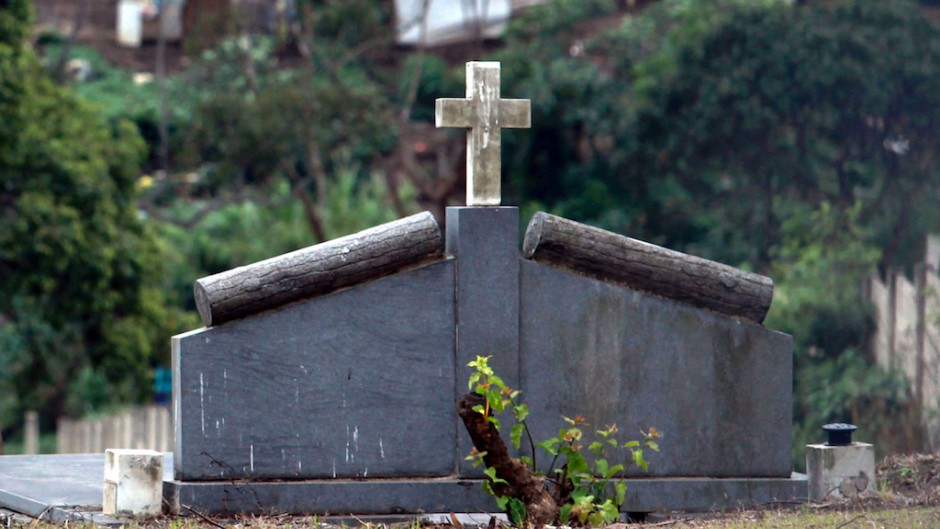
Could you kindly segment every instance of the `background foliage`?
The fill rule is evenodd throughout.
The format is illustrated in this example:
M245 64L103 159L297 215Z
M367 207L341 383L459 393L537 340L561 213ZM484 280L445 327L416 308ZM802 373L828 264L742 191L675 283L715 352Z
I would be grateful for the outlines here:
M160 289L160 249L151 227L139 221L135 205L135 187L144 146L136 129L126 121L105 119L69 89L52 84L24 39L29 32L29 10L26 2L7 2L0 12L0 203L0 419L6 425L26 407L40 410L46 418L68 413L79 415L109 402L142 399L149 391L149 363L166 360L165 339L187 317L170 305Z
M909 266L919 259L924 234L940 226L940 181L935 162L940 140L940 32L913 1L660 0L635 13L615 0L558 0L520 13L501 42L476 41L457 47L406 50L394 46L391 2L299 0L297 24L277 35L237 34L193 55L189 67L155 83L135 84L131 73L108 64L88 48L72 46L72 55L91 60L94 74L85 82L56 87L29 44L28 2L0 0L0 296L0 359L3 363L0 420L8 424L26 402L39 402L46 412L79 414L115 402L146 399L149 367L166 362L168 335L195 324L190 289L195 278L334 237L423 209L438 212L462 200L463 134L433 129L433 100L463 94L464 59L502 60L504 96L532 99L533 129L504 134L504 202L521 205L524 220L537 208L775 277L776 295L767 325L795 335L796 447L813 438L822 422L860 419L871 438L892 449L914 447L923 440L903 377L874 368L865 351L873 326L871 308L861 302L860 280L887 266ZM44 55L57 58L61 38L41 40Z

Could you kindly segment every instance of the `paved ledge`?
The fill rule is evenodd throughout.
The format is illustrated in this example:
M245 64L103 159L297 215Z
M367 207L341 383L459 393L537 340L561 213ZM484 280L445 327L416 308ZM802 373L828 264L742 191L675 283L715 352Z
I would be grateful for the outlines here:
M91 523L101 526L124 525L128 520L103 515L101 505L103 496L104 458L103 454L73 454L18 456L0 456L0 508L58 524L73 523ZM172 454L168 452L165 456L164 480L172 479Z

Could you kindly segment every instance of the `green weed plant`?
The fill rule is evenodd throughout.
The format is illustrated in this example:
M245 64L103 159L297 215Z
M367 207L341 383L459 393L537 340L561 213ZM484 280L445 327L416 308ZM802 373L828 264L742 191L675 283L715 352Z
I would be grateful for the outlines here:
M562 417L565 423L557 435L540 442L534 442L526 421L529 415L529 406L519 401L521 391L510 388L494 371L489 364L490 356L478 356L467 365L474 369L468 380L469 389L483 397L485 402L473 408L500 432L502 424L498 416L509 409L516 421L510 431L510 441L518 452L525 436L532 455L518 457L536 475L548 481L554 488L554 497L560 500L560 523L565 525L601 527L619 520L620 507L624 504L627 485L622 479L628 464L648 471L649 467L644 450L659 451L658 439L661 434L654 428L641 432L643 440L630 440L621 444L615 436L618 431L615 423L594 431L594 437L589 444L584 432L590 427L582 416ZM525 506L519 498L504 496L496 493L494 486L508 483L491 467L487 467L484 462L485 452L478 452L475 447L467 459L476 467L482 467L487 479L482 483L483 490L495 498L500 509L506 512L511 522L523 527L526 517ZM537 447L552 458L547 475L538 470L536 463ZM629 455L624 463L611 463L608 452L622 451ZM585 455L585 443L588 451L594 456L591 463Z

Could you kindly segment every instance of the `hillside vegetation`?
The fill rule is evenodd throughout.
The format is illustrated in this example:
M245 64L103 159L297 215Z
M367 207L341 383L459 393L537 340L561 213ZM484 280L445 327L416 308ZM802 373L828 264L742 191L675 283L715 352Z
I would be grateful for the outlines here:
M539 209L774 277L777 292L767 325L793 334L796 340L796 455L824 421L853 421L886 452L923 448L919 417L902 376L875 368L865 351L874 321L858 290L862 278L886 266L909 266L918 259L925 234L940 227L940 175L936 162L940 148L940 34L916 2L902 1L662 0L634 15L614 0L561 0L523 11L500 42L474 42L458 48L401 50L393 45L389 2L301 0L298 30L277 36L241 34L194 55L187 70L143 85L87 48L73 46L70 53L92 62L91 78L56 86L41 66L56 67L64 38L48 34L30 43L28 1L0 0L0 406L0 421L9 437L25 407L39 407L48 422L58 414L80 415L147 398L152 367L168 364L168 335L196 326L191 290L193 279L426 209L437 214L463 199L464 142L461 132L433 129L433 99L463 95L463 59L501 60L504 96L532 99L533 129L503 135L504 203L520 205L524 219Z

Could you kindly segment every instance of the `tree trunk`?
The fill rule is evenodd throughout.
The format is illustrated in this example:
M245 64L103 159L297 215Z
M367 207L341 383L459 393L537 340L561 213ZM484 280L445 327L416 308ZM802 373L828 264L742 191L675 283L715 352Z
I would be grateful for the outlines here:
M770 307L773 295L773 281L768 277L743 271L723 264L692 256L542 212L538 212L528 226L522 251L526 258L566 268L594 277L728 315L761 323Z
M484 404L484 397L475 393L470 393L463 396L458 402L458 413L464 424L476 449L481 453L485 452L483 459L486 466L496 469L496 476L509 482L494 485L494 490L498 495L516 498L525 505L527 515L526 523L537 528L556 523L559 517L559 506L548 491L544 481L532 473L528 466L517 459L510 457L506 446L493 424L486 420L482 414L473 410L474 406Z

